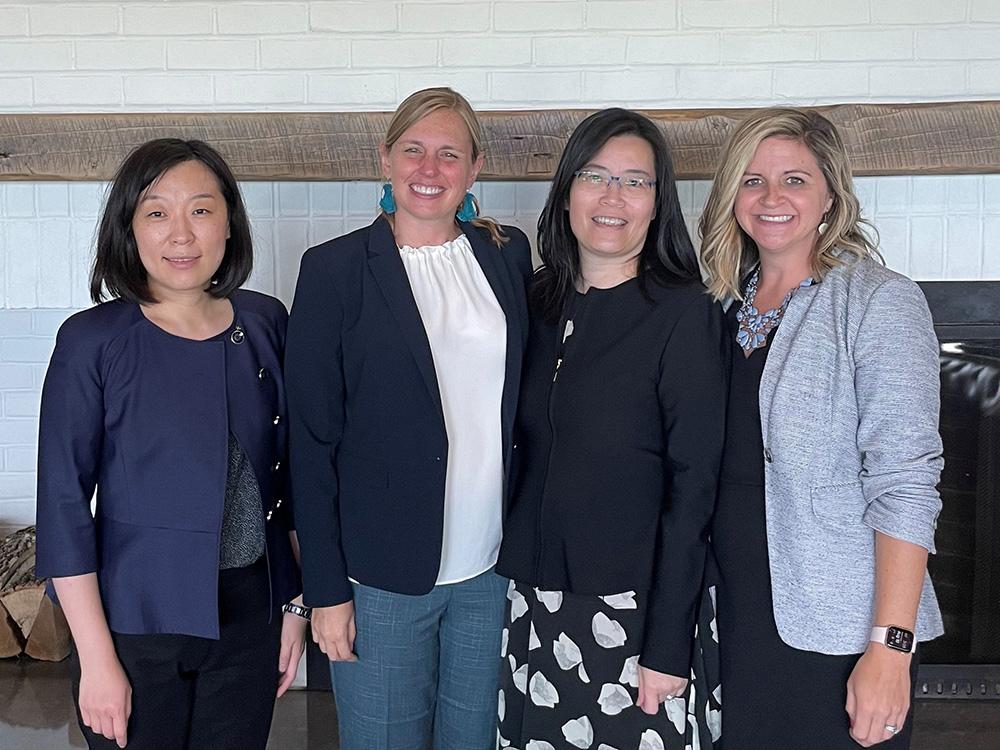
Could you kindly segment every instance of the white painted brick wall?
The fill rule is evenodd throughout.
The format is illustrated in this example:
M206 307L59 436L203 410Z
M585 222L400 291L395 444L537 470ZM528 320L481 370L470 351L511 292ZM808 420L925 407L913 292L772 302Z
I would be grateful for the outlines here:
M911 24L945 24L965 21L968 6L967 2L940 2L936 0L872 0L872 20L876 23ZM978 5L985 6L991 4L992 0L984 0ZM836 6L831 1L830 6Z
M482 32L488 30L490 23L490 4L486 2L468 2L460 4L450 3L410 3L401 5L400 26L408 33L427 33L436 34L462 32Z
M582 106L599 106L611 91L621 92L614 101L629 104L628 91L644 106L754 106L771 101L814 103L867 100L907 101L996 97L1000 91L1000 0L637 0L427 0L216 2L179 0L167 3L101 0L64 3L11 0L0 6L0 111L191 110L352 108L386 106L425 82L463 84L477 107L562 107L575 96ZM552 88L569 71L582 74L566 88ZM654 76L667 81L657 97L646 83ZM76 74L96 71L111 78L73 79ZM350 78L373 75L371 86ZM280 78L295 72L301 79Z
M27 8L0 8L0 37L5 37L23 35L28 35L28 17Z
M244 35L301 33L309 30L309 11L307 3L272 2L264 3L229 3L216 3L217 25L219 34L239 34Z
M494 6L494 28L499 31L559 32L583 28L583 2L496 2Z
M241 70L257 68L257 56L258 42L253 39L239 40L219 39L168 40L166 44L167 64L168 69L191 70L208 69Z
M613 29L625 30L645 27L662 31L677 28L677 3L673 0L592 0L585 5L585 24L588 29L608 30ZM642 23L636 23L640 18Z
M277 0L254 2L83 0L68 3L9 0L0 3L0 112L281 110L292 111L390 109L411 91L430 85L453 85L483 109L622 106L649 108L748 106L875 101L955 100L1000 97L1000 0L641 0ZM0 526L31 522L33 499L37 399L55 330L70 311L88 306L87 275L104 184L0 182ZM919 278L1000 278L1000 175L983 176L862 178L856 182L864 205L881 232L883 251L891 266ZM378 195L377 183L247 183L244 188L253 221L258 261L251 285L289 301L303 248L370 222ZM537 182L486 183L477 188L488 211L532 234L548 185ZM694 227L709 185L692 181L679 189L689 227Z
M29 9L29 31L32 36L93 36L111 34L119 32L119 8L114 5L83 4L75 5L61 3L53 5L38 5Z
M310 16L311 28L315 31L331 31L344 33L357 32L389 32L397 29L397 2L381 2L373 0L372 2L319 2L311 3Z
M774 12L772 0L680 0L681 27L696 27L717 29L766 27L772 24Z
M122 9L123 29L125 36L191 35L208 36L215 32L214 9L213 4L172 3L165 5L150 5L124 4Z
M817 27L816 26L830 27L864 25L870 21L870 0L795 0L795 2L776 2L777 18L778 25ZM879 4L884 0L874 0L873 4Z

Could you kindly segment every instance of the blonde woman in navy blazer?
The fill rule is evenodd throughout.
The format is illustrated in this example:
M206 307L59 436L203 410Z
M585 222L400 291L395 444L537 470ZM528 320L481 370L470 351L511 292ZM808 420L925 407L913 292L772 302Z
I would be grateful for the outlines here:
M450 89L429 89L412 94L395 112L380 152L386 184L379 217L369 226L310 249L303 258L289 326L286 366L291 430L291 474L302 553L306 604L313 606L312 637L330 659L342 748L349 750L430 748L470 750L494 746L497 699L497 657L507 582L494 573L526 327L525 277L530 271L529 247L521 231L476 218L470 190L483 163L481 132L469 102Z
M304 643L305 620L280 610L300 592L285 484L285 408L281 367L287 313L278 299L239 289L252 268L251 232L235 178L221 156L204 142L161 139L141 145L124 162L113 180L100 225L90 293L96 303L108 292L113 299L70 317L60 329L41 397L37 509L37 574L51 579L74 637L74 690L81 728L90 748L264 748L275 700L292 683ZM96 487L96 517L90 513Z
M942 620L925 567L941 505L936 488L943 462L938 432L939 390L938 348L926 302L916 284L884 267L853 191L846 150L834 126L817 112L775 108L752 115L736 129L725 148L702 220L703 260L710 277L709 288L717 299L732 298L726 334L733 352L727 439L711 541L719 569L717 602L723 689L723 742L726 750L784 747L849 750L860 745L908 748L912 722L909 717L916 644L942 634Z

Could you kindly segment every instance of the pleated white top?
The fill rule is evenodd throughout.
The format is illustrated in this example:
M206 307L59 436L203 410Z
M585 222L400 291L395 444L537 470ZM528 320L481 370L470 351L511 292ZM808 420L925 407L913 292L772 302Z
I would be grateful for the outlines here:
M438 584L454 583L474 577L495 565L501 536L502 486L501 403L505 374L506 318L466 238L462 235L442 246L400 247L402 261L430 344L443 410L449 448L445 487L444 530Z

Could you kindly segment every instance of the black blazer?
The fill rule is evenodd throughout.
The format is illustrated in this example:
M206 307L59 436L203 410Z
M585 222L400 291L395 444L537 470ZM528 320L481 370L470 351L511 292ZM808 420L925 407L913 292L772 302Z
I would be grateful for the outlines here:
M127 634L172 633L219 638L218 597L219 547L228 463L227 434L231 430L250 459L259 484L265 525L273 612L300 592L298 574L289 539L290 517L284 469L286 434L281 362L287 314L278 299L239 289L230 298L243 337L237 345L229 336L197 342L168 334L145 318L137 304L116 299L75 314L61 326L43 387L39 430L36 573L41 577L64 577L96 572L110 630ZM96 518L90 515L90 500L97 487Z
M699 282L663 287L650 280L644 293L637 278L610 289L591 289L584 295L575 294L569 315L575 326L560 348L564 328L533 314L517 420L514 478L497 572L532 586L587 595L608 595L628 591L649 592L641 665L678 676L689 675L692 635L706 558L708 525L713 510L724 432L727 374L722 335L723 312Z
M428 593L436 581L440 563L448 441L431 350L390 225L381 216L371 225L308 250L303 257L288 330L285 369L290 419L290 468L307 605L328 606L351 600L349 577L373 587L413 595ZM517 228L503 227L510 241L499 249L482 228L460 223L507 320L506 368L501 415L505 477L507 472L523 350L528 335L524 285L531 265L528 241Z

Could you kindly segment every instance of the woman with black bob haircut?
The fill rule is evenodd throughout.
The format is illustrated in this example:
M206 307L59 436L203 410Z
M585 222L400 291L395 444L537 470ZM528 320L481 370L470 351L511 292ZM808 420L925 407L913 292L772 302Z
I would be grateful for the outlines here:
M529 295L532 319L515 431L514 475L497 570L510 578L500 697L500 744L532 750L554 747L698 748L719 734L719 712L705 703L713 685L688 688L688 677L701 677L702 657L692 659L696 615L706 556L706 534L713 507L722 444L726 386L721 309L706 293L683 221L666 143L657 127L644 116L617 108L592 114L577 127L564 150L537 231L543 266L535 275Z
M60 329L43 388L40 418L37 505L37 574L50 579L73 634L73 687L81 729L90 748L265 748L275 699L293 682L304 644L305 610L297 605L300 586L284 478L285 406L281 368L287 313L280 301L241 288L253 267L250 229L235 178L220 154L203 142L161 138L140 146L121 165L112 183L101 220L90 288L96 306L70 317Z
M220 299L227 298L247 281L252 271L253 253L250 225L236 179L228 165L216 150L203 141L165 138L152 141L135 150L119 169L114 179L98 229L97 252L90 282L90 296L95 303L100 303L106 295L140 304L156 302L149 290L147 271L140 259L132 224L135 212L144 192L159 176L181 162L198 161L214 175L227 210L229 232L222 261L212 278L212 286L206 291L210 297Z

